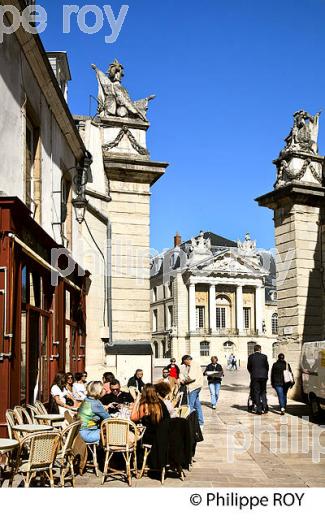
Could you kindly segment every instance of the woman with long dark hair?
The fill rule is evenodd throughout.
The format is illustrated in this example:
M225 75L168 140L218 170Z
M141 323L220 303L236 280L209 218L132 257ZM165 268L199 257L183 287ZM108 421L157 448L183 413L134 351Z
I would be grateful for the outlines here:
M50 408L50 412L55 413L59 413L64 415L65 411L73 409L75 407L72 405L67 403L67 398L69 398L68 391L66 387L66 374L63 372L58 372L55 377L51 386L50 395L51 393Z

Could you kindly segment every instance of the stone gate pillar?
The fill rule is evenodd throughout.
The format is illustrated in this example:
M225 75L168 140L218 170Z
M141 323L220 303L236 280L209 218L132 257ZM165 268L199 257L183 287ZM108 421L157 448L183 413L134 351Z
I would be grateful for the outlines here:
M277 178L273 191L256 199L259 205L272 209L274 213L277 279L278 327L278 353L283 352L295 372L296 384L292 392L292 397L301 398L300 356L303 342L324 339L323 313L324 297L322 226L324 215L325 192L323 180L324 157L319 155L317 145L319 113L313 116L302 110L294 114L294 125L278 158L274 162L277 169Z

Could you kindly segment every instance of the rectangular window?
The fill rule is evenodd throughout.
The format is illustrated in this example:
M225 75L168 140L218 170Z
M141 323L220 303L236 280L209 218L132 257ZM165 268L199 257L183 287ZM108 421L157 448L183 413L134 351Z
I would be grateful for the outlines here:
M246 329L250 329L251 327L251 309L249 307L245 307L244 310L244 328Z
M204 357L208 357L210 353L210 346L209 342L205 341L204 341L200 343L200 356Z
M225 329L226 327L226 308L222 307L217 307L216 310L216 328L219 329Z
M204 328L205 318L205 308L202 306L197 306L196 309L196 329Z
M67 248L71 250L72 246L72 197L71 182L63 177L62 176L61 183L61 234L62 244Z
M155 333L158 329L158 312L159 311L155 310L153 312L153 330Z
M174 307L170 306L168 308L168 328L171 328L173 325L173 308Z
M25 139L25 202L27 206L31 211L36 221L40 223L41 195L41 173L40 148L39 129L34 126L28 117L26 120Z

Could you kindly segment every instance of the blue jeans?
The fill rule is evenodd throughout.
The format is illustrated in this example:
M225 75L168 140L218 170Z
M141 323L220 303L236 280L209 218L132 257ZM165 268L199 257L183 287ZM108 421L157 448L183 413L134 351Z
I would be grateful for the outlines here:
M211 405L215 407L218 401L221 384L222 383L216 382L212 382L207 386L209 386L211 401Z
M277 385L276 384L275 388L278 397L280 408L286 408L287 402L287 396L288 388L287 386Z
M82 439L87 443L99 443L100 437L100 431L97 427L96 429L87 428L85 429L79 431L81 432L79 432Z
M202 388L198 388L188 393L188 403L191 413L194 409L197 413L198 419L200 425L204 425L204 420L203 415L199 394Z

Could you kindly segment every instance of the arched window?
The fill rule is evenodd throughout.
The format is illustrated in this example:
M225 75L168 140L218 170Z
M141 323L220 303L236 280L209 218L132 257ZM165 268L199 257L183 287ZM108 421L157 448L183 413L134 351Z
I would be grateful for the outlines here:
M165 340L161 340L162 354L164 358L166 357L167 353L166 342Z
M216 329L222 329L231 328L231 303L229 299L224 295L219 295L216 299Z
M201 342L200 343L200 356L207 357L210 355L210 343L207 341L203 341Z
M272 334L276 335L277 333L278 335L278 315L277 313L273 313L272 318L272 323L271 321L272 329Z

